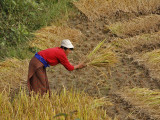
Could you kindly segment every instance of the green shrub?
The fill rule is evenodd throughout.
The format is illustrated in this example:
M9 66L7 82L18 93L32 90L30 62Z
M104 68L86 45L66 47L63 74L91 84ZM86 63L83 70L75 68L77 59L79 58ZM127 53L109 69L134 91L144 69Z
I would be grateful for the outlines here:
M17 46L26 46L26 41L27 41L32 38L32 33L36 30L41 28L41 27L49 25L51 22L55 22L59 19L63 19L64 17L68 16L68 12L72 9L72 6L68 3L72 0L63 0L58 2L58 0L1 0L0 3L0 32L1 30L0 37L0 46L1 50L0 54L1 58L0 59L7 57L5 53L9 53L8 48L12 49L13 48L17 48ZM13 57L11 54L7 54L8 56L12 56Z

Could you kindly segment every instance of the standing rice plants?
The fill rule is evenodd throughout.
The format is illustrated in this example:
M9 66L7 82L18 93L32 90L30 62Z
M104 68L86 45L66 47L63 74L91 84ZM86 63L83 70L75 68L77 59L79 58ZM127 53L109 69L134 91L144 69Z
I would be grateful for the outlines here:
M129 21L121 22L119 22L112 24L106 26L106 29L111 31L111 33L116 35L120 37L126 37L138 35L144 33L150 33L155 32L159 30L160 22L160 15L147 15L149 16L138 17Z
M107 115L105 110L103 110L102 106L107 106L105 107L112 105L106 98L94 98L88 95L83 92L76 91L66 91L66 89L65 89L59 94L56 93L52 94L49 98L48 94L44 95L43 97L38 95L33 96L29 97L22 89L19 94L15 96L13 100L11 101L7 93L3 92L4 93L0 93L0 119L9 119L13 120L28 119L36 120L40 119L47 120L47 119L52 120L74 120L78 119L83 120L111 120L111 118Z

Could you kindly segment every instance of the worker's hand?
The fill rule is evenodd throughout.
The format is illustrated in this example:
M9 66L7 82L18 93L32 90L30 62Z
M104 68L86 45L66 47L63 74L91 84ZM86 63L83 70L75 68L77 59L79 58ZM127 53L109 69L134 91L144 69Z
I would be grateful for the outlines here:
M74 66L75 69L80 69L85 67L86 65L82 62L83 63L79 63L79 64Z
M80 69L86 66L84 63L79 63L78 66L79 64L79 69Z

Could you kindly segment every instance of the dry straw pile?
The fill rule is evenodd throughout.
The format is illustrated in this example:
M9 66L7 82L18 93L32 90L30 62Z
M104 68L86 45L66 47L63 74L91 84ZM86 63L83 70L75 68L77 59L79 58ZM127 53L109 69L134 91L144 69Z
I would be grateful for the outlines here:
M160 80L160 73L159 75L160 71L160 49L156 49L158 50L154 50L150 52L144 53L133 55L133 57L135 60L137 62L141 65L145 66L146 69L150 71L150 76L153 78Z
M22 83L26 82L27 78L28 66L28 60L22 60L22 61L15 58L11 58L13 59L8 59L0 63L0 84L1 82L0 87L0 92L4 90L4 89L8 90L10 87L10 89L14 89L19 88L20 84L21 86L21 81Z
M107 30L111 31L111 33L116 35L120 37L125 37L138 35L142 33L149 33L158 31L160 26L160 15L147 15L149 16L138 17L129 21L121 22L113 23L115 24L106 25L106 30L109 31Z
M108 0L109 4L110 8L109 6L110 10L112 7L113 12L111 10L111 13L115 13L115 12L120 11L131 13L131 12L133 13L140 14L138 13L145 14L149 14L154 12L159 9L160 3L160 1L158 0ZM115 7L115 11L114 9Z
M125 90L120 93L123 98L125 98L125 100L127 100L136 107L140 108L141 110L143 109L145 113L149 113L150 117L151 116L157 120L158 120L159 117L160 119L160 90L150 90L146 88L138 88L128 89L126 88Z
M11 101L7 94L8 93L0 93L0 119L3 120L5 119L10 120L38 120L40 119L45 120L96 120L111 120L111 119L107 114L105 110L103 110L102 106L107 106L105 107L112 105L106 98L94 98L89 96L83 92L73 92L72 90L69 92L64 89L60 94L55 93L50 96L50 99L47 94L42 97L38 96L39 95L29 97L24 91L22 91Z
M148 70L149 69L151 71L150 75L154 77L155 78L156 78L160 79L160 73L159 75L160 71L160 49L158 49L151 52L148 52L142 55L141 57L144 62L144 64Z
M59 47L62 40L65 39L69 39L74 43L76 43L80 38L81 36L82 38L82 34L79 30L68 28L70 27L62 27L64 26L59 27L52 25L53 26L46 27L41 29L34 33L35 35L34 41L33 39L30 43L29 43L31 47L38 47L40 49L45 49L55 47Z
M112 41L112 45L116 47L116 48L120 48L120 50L125 51L131 50L134 51L136 49L140 49L140 50L144 47L148 46L149 47L155 47L160 44L160 32L156 32L158 33L148 34L139 35L134 37L124 39L118 38L117 38Z
M76 2L73 2L74 5L83 13L92 21L92 20L97 19L103 14L105 14L105 12L107 8L108 2L103 0L80 0Z
M158 0L80 0L72 3L83 13L91 20L94 20L100 18L100 16L109 16L107 17L113 16L118 12L120 11L124 13L129 13L140 14L138 13L144 14L148 14L153 13L158 10L160 5L160 1Z

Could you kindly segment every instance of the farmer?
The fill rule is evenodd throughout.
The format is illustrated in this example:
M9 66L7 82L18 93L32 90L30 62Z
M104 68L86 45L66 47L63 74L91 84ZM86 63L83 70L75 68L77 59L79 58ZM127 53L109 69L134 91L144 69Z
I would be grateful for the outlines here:
M84 66L84 64L82 63L79 64L74 66L70 64L70 63L67 58L68 54L72 51L74 47L70 41L71 40L66 39L62 41L61 46L61 47L50 48L45 50L43 50L35 54L35 55L31 60L29 64L28 80L27 83L30 94L32 91L36 93L40 93L42 96L45 93L50 92L48 80L46 72L46 67L53 66L54 66L60 63L69 71L74 71L72 70L83 68Z

